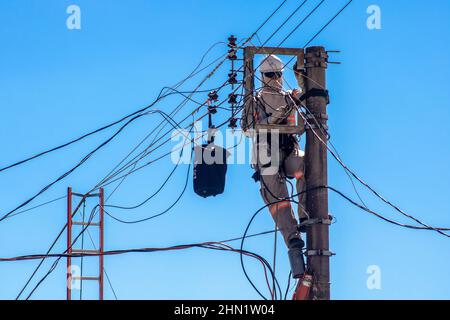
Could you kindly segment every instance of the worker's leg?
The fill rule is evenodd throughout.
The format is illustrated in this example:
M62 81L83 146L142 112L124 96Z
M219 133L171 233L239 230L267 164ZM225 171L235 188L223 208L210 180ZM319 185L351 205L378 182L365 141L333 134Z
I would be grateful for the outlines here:
M270 210L274 219L282 230L283 235L288 248L288 255L290 263L292 275L295 278L299 278L305 273L305 265L303 253L304 243L300 235L298 228L298 224L293 212L290 201L285 201L271 206ZM285 179L285 172L283 172L283 178L280 178L280 175L270 176L261 176L262 187L262 191L265 201L269 203L276 199L285 198L289 197ZM296 163L296 169L299 179L300 177L298 159L294 161L292 159L286 159L288 166ZM286 167L282 169L285 171Z
M296 186L297 194L299 194L298 199L299 203L298 208L298 216L301 222L302 221L306 220L308 217L305 210L306 208L306 194L304 193L306 189L306 184L304 170L304 152L296 148L286 159L284 163L284 167L287 177L296 179Z
M283 236L287 246L289 246L289 242L293 239L299 239L299 234L297 228L298 223L294 216L290 201L285 201L277 202L288 196L288 192L285 179L281 178L279 174L275 174L273 175L261 175L261 194L265 203L269 205L269 210L272 216Z

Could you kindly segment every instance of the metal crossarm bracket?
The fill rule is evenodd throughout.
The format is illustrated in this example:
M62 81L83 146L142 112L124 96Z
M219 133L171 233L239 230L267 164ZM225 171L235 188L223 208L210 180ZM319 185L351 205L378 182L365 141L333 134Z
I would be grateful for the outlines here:
M72 192L72 196L75 196L85 198L95 197L99 197L100 195L99 193L91 194L84 194L76 193Z
M88 226L100 226L100 224L95 222L89 222L91 223L86 222L82 222L74 221L72 223L73 225Z
M102 254L102 251L96 250L80 250L72 249L72 254L77 255L77 254L84 255L98 255Z
M309 219L305 221L300 224L300 227L305 226L309 226L319 224L327 225L331 225L332 223L332 219L322 219L317 218L315 219Z
M318 249L320 250L309 250L306 252L306 256L324 256L331 257L335 255L336 254L328 250L324 250Z
M85 277L75 276L74 275L73 280L79 280L94 281L98 281L101 279L98 277Z

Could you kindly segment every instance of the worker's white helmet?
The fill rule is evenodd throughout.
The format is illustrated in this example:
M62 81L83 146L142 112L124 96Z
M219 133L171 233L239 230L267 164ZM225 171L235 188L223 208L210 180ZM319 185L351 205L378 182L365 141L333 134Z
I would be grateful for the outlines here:
M264 59L260 67L260 71L261 73L274 72L283 72L284 70L284 65L281 59L275 55L269 55L264 58Z

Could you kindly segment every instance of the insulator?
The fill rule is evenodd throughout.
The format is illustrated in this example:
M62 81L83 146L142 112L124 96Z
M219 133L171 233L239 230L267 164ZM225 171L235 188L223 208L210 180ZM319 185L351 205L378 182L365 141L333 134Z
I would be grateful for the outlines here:
M228 38L229 44L227 45L231 48L235 48L237 46L236 44L237 38L233 35L232 35Z
M237 128L237 123L238 119L236 118L231 118L230 121L229 127L233 129Z
M217 112L217 106L209 106L208 108L208 112L211 114L216 114Z
M236 104L237 102L237 95L233 93L231 93L230 95L229 93L229 98L228 103L231 104Z
M230 49L228 52L228 59L231 60L237 60L237 53L235 49Z
M228 82L231 84L237 84L238 82L236 78L237 78L237 73L233 72L231 73L229 73L228 76L229 77Z
M217 91L211 91L208 95L208 96L210 100L216 102L214 101L218 101L219 95L218 97Z

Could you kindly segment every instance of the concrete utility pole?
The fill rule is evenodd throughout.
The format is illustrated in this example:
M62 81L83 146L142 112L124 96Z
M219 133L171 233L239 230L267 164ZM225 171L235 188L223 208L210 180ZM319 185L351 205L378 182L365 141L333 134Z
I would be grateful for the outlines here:
M307 128L306 135L305 168L307 190L314 190L307 193L306 207L312 221L307 231L307 253L308 265L313 274L315 285L311 295L320 300L330 300L330 276L329 259L332 254L329 250L329 228L330 222L328 208L328 190L320 187L328 186L327 159L327 147L317 138L319 137L323 142L327 143L327 114L328 94L325 90L326 86L326 74L328 55L323 47L311 47L306 49L306 91L308 95L306 105L314 117L307 112L306 116L311 127Z

